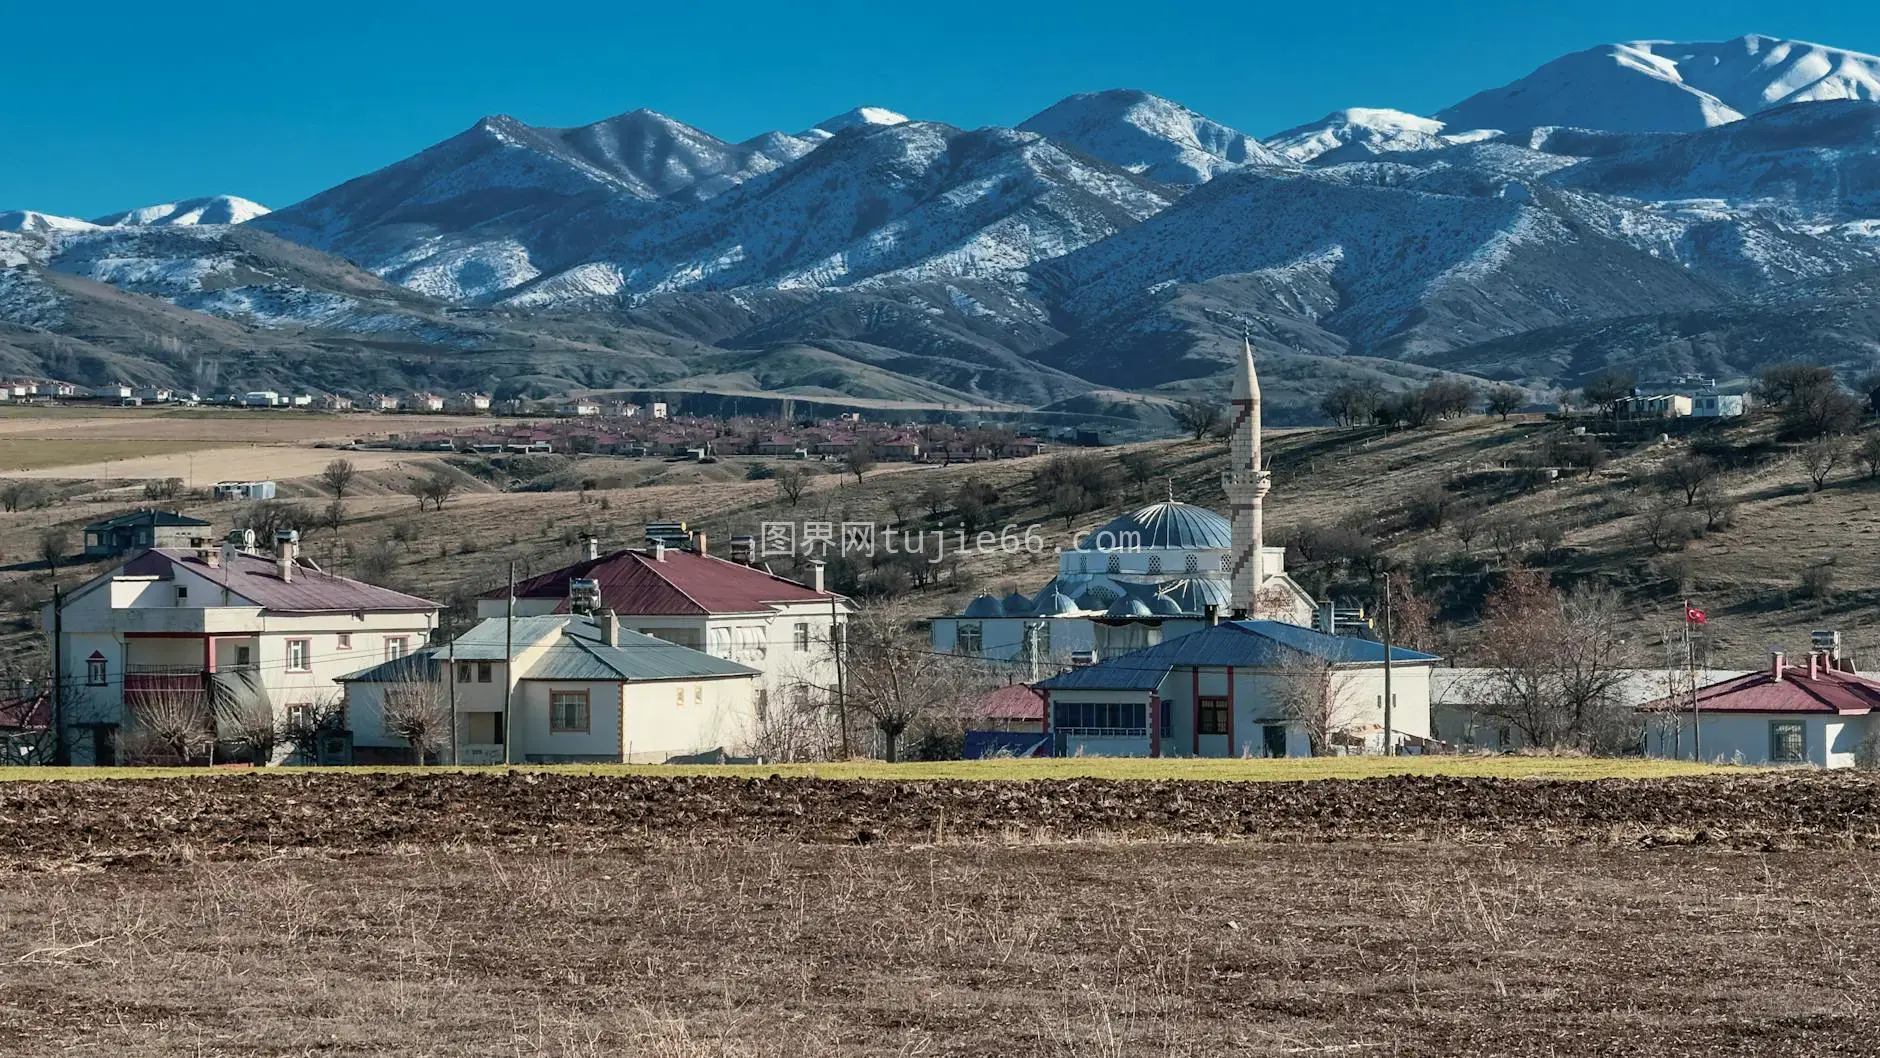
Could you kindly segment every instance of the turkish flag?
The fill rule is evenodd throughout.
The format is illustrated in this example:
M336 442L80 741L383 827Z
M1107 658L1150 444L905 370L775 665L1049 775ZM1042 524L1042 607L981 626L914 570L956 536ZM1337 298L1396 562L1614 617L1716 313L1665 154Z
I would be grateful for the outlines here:
M1707 616L1704 611L1691 607L1687 606L1685 618L1688 623L1700 625L1707 623Z

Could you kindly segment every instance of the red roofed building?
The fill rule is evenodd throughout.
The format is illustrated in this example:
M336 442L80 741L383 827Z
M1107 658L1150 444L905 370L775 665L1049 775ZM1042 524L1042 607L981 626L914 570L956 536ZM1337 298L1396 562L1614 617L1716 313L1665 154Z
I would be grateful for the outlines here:
M1042 694L1026 684L1018 683L997 689L979 698L969 708L969 714L983 721L988 730L1044 732L1045 702Z
M1872 715L1880 708L1880 682L1855 674L1851 665L1827 651L1813 651L1801 663L1790 664L1783 653L1772 654L1768 668L1696 689L1697 740L1693 740L1693 705L1689 694L1659 699L1637 707L1648 716L1647 753L1670 758L1734 761L1752 765L1807 764L1830 768L1851 767L1873 750L1873 741L1880 733Z
M221 548L146 550L84 584L63 599L60 651L68 694L65 718L74 764L115 763L120 737L135 727L139 708L177 694L264 703L280 724L340 696L336 677L424 647L437 621L437 603L330 573L298 554L298 537L275 540L273 554L259 553L250 537L233 534ZM42 627L54 627L48 605Z
M583 560L517 583L515 614L525 616L570 612L578 608L615 612L622 627L756 668L764 673L760 718L769 704L810 703L835 685L835 660L831 645L831 625L845 625L853 608L841 595L773 575L763 568L727 561L696 549L655 546L600 554L590 541ZM503 617L507 607L506 589L498 588L479 597L479 617Z

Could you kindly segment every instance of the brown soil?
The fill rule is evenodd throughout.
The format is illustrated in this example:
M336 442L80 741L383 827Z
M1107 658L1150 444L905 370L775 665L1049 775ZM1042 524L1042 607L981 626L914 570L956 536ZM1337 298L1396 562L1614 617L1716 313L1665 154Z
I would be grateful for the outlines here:
M0 908L0 1037L10 1055L859 1055L1809 1055L1880 1054L1880 1002L1867 979L1879 961L1879 782L1839 775L1597 782L1390 779L1302 784L1051 782L914 783L441 774L226 777L190 781L0 782Z

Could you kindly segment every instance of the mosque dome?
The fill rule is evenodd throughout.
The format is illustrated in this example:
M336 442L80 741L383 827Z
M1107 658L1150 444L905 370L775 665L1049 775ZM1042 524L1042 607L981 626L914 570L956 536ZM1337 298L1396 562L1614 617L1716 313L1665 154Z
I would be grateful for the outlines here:
M1149 606L1140 600L1131 596L1126 596L1119 599L1104 612L1105 618L1131 618L1152 616L1153 612Z
M1171 500L1148 505L1113 519L1086 537L1080 546L1080 550L1114 550L1136 547L1146 549L1229 550L1232 546L1232 527L1227 519L1202 507Z
M1010 615L1021 614L1030 609L1032 604L1030 599L1021 593L1015 591L1005 597L1002 603L1004 613Z
M962 616L972 618L988 618L1004 616L1004 610L999 599L990 595L981 595L974 598L963 611Z
M1207 605L1215 605L1224 618L1230 611L1232 602L1232 587L1228 581L1204 578L1193 578L1162 585L1162 597L1166 597L1178 606L1183 614L1195 615L1204 613Z
M1157 593L1147 604L1150 612L1158 616L1181 616L1184 612L1180 603L1168 595Z
M1075 612L1081 609L1076 602L1059 592L1053 591L1040 595L1033 608L1034 614L1038 616L1053 616Z

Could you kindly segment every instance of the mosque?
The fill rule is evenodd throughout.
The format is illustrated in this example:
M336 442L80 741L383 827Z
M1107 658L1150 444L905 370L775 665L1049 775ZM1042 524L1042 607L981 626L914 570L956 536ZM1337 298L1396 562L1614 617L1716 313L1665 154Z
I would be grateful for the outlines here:
M1154 645L1203 628L1213 619L1258 618L1311 628L1319 609L1313 598L1284 572L1285 548L1264 545L1263 504L1270 476L1261 463L1259 395L1250 347L1246 346L1232 404L1229 469L1222 478L1233 518L1170 497L1119 516L1083 537L1077 548L1059 554L1057 574L1033 595L978 596L962 612L932 620L934 649L1005 660L1032 658L1043 675L1070 661L1089 662Z

